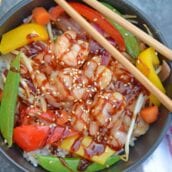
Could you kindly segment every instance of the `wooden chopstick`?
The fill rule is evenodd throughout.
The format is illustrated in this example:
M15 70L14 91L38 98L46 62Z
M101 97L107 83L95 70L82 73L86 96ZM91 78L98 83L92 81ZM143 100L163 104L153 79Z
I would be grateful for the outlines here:
M111 54L113 58L114 58L122 64L129 72L133 74L136 79L146 87L144 88L146 88L157 97L162 104L170 111L172 111L172 100L163 93L148 80L135 66L131 63L114 47L99 33L79 14L64 0L55 0L66 12L68 15L72 17L75 21L79 23L81 27L82 27L103 47Z
M147 34L143 31L125 19L118 14L115 13L111 10L106 7L96 0L83 0L85 3L89 5L93 8L100 12L107 17L111 19L117 23L125 28L132 33L138 38L148 45L154 48L161 54L167 58L167 59L172 60L172 50L168 48L149 35Z

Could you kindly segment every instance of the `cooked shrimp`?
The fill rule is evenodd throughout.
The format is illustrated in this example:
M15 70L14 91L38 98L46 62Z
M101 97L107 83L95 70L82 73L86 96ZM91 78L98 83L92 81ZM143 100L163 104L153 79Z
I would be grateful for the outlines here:
M149 124L144 121L140 115L137 117L137 119L135 125L134 132L133 130L133 135L134 137L138 137L145 134L149 128Z
M81 40L77 38L77 33L73 31L67 31L59 37L58 38L55 44L55 53L57 61L61 66L66 67L74 67L79 68L85 61L88 57L89 50L88 47L88 42Z
M73 116L72 121L73 119L72 124L77 131L86 131L87 129L87 125L89 124L90 120L89 115L90 111L90 107L88 106L84 103L77 102L76 105L75 103L72 109L72 118Z
M96 87L100 89L101 90L105 89L110 83L112 78L112 74L111 70L110 70L105 66L101 65L101 61L100 57L96 56L91 59L91 60L86 63L84 67L84 71L85 75L95 83Z
M120 111L123 110L126 105L125 103L125 99L120 93L116 92L107 92L100 94L96 95L96 96L93 103L93 107L91 111L91 115L96 119L101 126L105 125L110 122L115 114Z
M51 94L51 99L55 99L53 100L57 102L64 101L80 101L85 100L93 95L96 90L90 84L89 86L89 81L87 77L85 76L81 70L73 68L67 68L57 71L53 71L48 81L49 82L44 83L44 87L41 88L43 92L47 95L47 99L49 99Z

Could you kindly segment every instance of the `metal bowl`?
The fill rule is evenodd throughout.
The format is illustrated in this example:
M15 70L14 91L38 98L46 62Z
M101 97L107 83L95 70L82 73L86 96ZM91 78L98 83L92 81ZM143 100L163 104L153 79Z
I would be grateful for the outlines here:
M118 172L119 171L128 171L133 169L147 158L154 150L158 145L162 139L167 129L168 125L170 121L170 116L168 111L162 106L160 109L160 115L158 121L152 125L149 130L145 135L140 137L136 142L135 147L131 148L129 162L124 162L120 161L109 168L104 170L109 172L114 171ZM22 23L22 20L26 17L31 14L32 9L37 6L43 6L48 8L56 4L50 0L23 0L13 8L1 19L0 24L0 35L6 32ZM144 14L131 4L127 2L120 0L116 1L112 0L104 0L116 8L123 13L129 14L137 16L138 25L141 29L145 30L143 23L147 25L152 33L153 33L154 37L165 44L165 42L162 36L155 30L159 30L152 23L151 21L146 18ZM28 162L23 158L22 153L20 149L14 145L12 148L8 148L7 146L3 144L3 140L0 135L0 151L11 161L18 167L22 170L25 171L43 172L44 171L41 167L35 168ZM172 74L165 83L166 88L171 81L172 84Z

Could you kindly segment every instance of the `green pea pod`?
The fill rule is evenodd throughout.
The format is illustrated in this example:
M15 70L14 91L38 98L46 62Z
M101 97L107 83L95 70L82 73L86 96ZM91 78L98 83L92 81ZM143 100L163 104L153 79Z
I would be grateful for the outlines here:
M49 156L37 155L36 157L38 161L39 165L45 169L50 172L57 172L57 170L59 171L68 172L72 171L75 172L79 170L77 170L80 160L79 158L64 158L63 162L58 158L53 156ZM111 156L104 165L102 165L97 163L93 163L84 171L87 172L93 172L105 169L106 168L119 161L121 159L117 156Z
M114 156L112 156L109 158L108 159L104 165L103 165L96 163L91 164L86 170L86 172L94 172L105 169L105 168L109 167L114 164L120 160L120 157L118 156L112 155Z
M39 165L45 169L50 172L58 172L56 171L63 172L69 172L73 171L76 172L77 170L77 169L80 159L76 158L66 158L62 161L64 161L64 165L62 162L59 158L53 156L49 156L37 155L36 157L38 161Z
M20 72L19 74L20 66L20 53L13 61L11 64L11 67L7 75L7 76L3 92L0 109L0 129L3 136L6 140L7 142L9 147L13 145L12 144L13 138L12 140L13 133L14 121L15 111L17 99L19 85L20 79Z
M137 39L132 33L128 31L124 28L118 24L113 21L114 20L109 19L109 21L121 34L123 38L126 45L127 52L128 52L131 57L136 58L137 58L140 52L140 48L139 43ZM115 8L108 4L104 2L101 3L116 13L120 14L121 15Z

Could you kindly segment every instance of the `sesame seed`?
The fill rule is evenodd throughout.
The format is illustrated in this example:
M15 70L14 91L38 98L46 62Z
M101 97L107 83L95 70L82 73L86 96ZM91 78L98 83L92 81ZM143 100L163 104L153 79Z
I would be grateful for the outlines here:
M41 64L44 64L46 62L43 60L41 60Z
M51 128L56 127L56 124L50 124L49 127Z
M72 90L72 87L68 87L69 90Z
M96 18L94 18L93 21L95 22L99 19Z
M59 63L62 65L66 64L62 61Z
M71 27L67 27L69 31L70 29L71 31Z
M38 70L36 70L35 73L39 74L41 72Z

